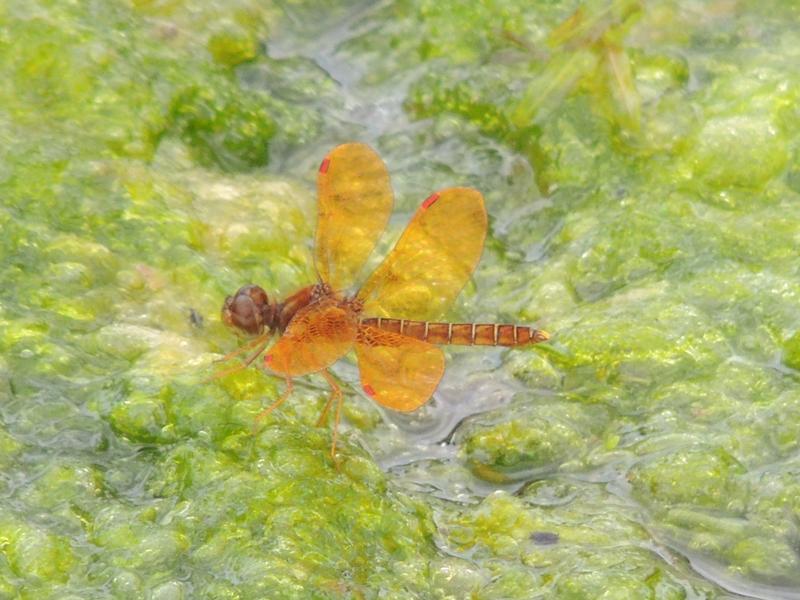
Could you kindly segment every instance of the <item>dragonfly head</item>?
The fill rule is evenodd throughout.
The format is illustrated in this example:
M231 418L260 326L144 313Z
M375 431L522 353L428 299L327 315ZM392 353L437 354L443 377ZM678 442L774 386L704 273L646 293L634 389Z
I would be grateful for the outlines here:
M222 320L227 325L250 335L261 335L265 329L273 329L276 312L276 307L270 303L267 294L261 287L252 284L241 287L234 295L226 297L222 310Z

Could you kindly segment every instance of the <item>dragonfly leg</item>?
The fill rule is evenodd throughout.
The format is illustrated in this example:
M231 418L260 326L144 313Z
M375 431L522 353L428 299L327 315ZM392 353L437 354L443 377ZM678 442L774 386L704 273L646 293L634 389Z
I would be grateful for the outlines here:
M256 431L260 422L283 403L291 394L293 390L293 385L290 377L286 377L286 389L282 395L272 404L270 406L263 410L255 417L254 432Z
M221 358L214 361L215 362L225 362L254 347L266 342L271 336L271 332L266 332L261 335L243 344L236 349Z
M330 408L334 400L335 396L333 392L329 397L316 423L316 427L320 427L324 425L326 421Z
M330 408L334 401L336 401L335 419L334 424L332 437L331 454L332 459L336 462L336 448L338 437L338 428L340 420L341 409L343 401L343 395L340 387L327 369L321 372L328 382L332 389L331 395L318 421L318 425L322 424L327 416Z
M234 367L220 371L205 379L204 382L209 382L229 375L240 371L248 367L265 349L269 339L265 341L264 336L262 336L253 341L261 344L257 350L242 363ZM219 360L219 362L227 360L256 345L252 342L243 346Z
M342 393L340 387L327 369L321 372L331 387L331 393L316 424L317 428L325 424L330 409L333 403Z

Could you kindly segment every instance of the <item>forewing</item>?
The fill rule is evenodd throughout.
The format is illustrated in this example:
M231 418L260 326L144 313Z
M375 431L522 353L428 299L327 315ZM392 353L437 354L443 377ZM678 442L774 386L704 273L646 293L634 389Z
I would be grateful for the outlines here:
M331 300L310 304L297 312L280 338L270 349L265 357L265 365L276 373L288 376L297 376L320 371L326 368L351 349L356 338L358 328L357 319L350 310Z
M318 219L315 243L315 258L317 270L323 281L331 285L334 290L340 291L350 287L374 247L390 216L393 204L393 195L387 170L383 162L374 150L365 144L349 143L334 148L323 160L318 175Z
M469 278L481 256L487 228L487 217L482 194L473 188L449 188L432 195L420 206L394 248L385 260L367 280L356 297L364 303L364 315L424 320L438 318L454 300Z
M437 346L396 333L382 330L374 327L361 325L358 331L356 350L362 386L366 393L381 405L394 410L407 412L414 410L426 402L433 394L444 372L444 354Z

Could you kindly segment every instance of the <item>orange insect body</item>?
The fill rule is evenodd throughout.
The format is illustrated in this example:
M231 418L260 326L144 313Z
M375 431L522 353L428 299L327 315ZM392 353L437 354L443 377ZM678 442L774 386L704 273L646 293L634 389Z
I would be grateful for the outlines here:
M432 194L422 203L392 251L352 297L339 292L352 286L386 225L392 210L393 196L386 166L368 145L353 143L336 147L323 159L318 174L318 219L315 240L315 264L321 282L301 289L281 303L271 303L263 289L254 285L246 285L226 299L222 312L223 322L257 338L244 348L258 348L240 369L250 364L264 349L275 332L280 336L265 357L265 367L287 379L287 389L283 396L259 415L258 420L279 406L291 393L293 377L320 371L334 390L319 420L322 424L335 400L336 414L331 453L334 459L342 393L327 369L351 349L355 349L363 390L379 404L398 411L412 411L428 401L444 373L444 356L438 344L519 346L547 341L548 333L531 327L508 324L445 323L432 321L450 306L478 263L486 235L487 218L482 195L473 188L448 188Z

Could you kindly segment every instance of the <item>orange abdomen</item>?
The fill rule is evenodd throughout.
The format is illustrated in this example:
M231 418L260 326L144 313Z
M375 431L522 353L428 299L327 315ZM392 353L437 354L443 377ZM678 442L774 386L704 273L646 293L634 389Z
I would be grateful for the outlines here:
M518 346L543 342L549 339L547 332L526 326L507 324L446 323L384 318L364 318L360 320L362 324L397 333L434 344L475 345L504 346Z

